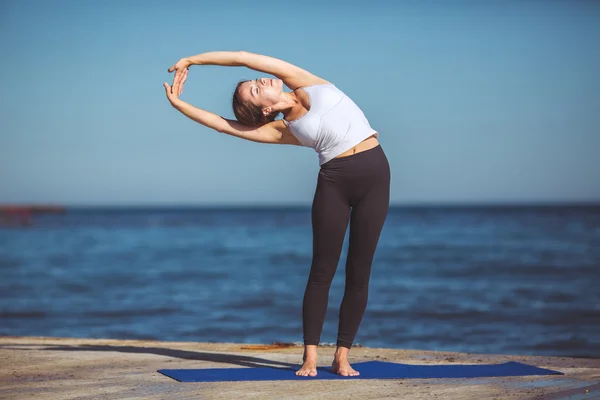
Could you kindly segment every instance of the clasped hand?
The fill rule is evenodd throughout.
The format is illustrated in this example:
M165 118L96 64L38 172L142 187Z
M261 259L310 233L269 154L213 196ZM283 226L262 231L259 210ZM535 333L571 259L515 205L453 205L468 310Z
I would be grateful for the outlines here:
M187 77L189 67L192 63L186 58L182 58L176 63L168 69L168 72L175 72L172 85L171 87L166 81L163 85L165 88L167 97L169 101L173 104L178 100L183 90L183 87Z

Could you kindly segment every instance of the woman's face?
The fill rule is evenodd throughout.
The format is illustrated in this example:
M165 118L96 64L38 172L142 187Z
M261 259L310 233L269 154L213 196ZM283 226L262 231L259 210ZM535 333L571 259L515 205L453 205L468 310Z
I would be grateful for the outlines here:
M283 83L280 79L268 78L257 78L259 79L246 81L239 88L240 96L244 102L249 102L262 108L272 106L280 101L281 95L283 91Z

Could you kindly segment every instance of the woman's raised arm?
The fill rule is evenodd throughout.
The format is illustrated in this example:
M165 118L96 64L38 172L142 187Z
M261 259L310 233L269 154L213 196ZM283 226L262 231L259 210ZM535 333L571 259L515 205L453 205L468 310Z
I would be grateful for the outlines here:
M208 111L196 107L178 98L180 91L179 84L175 83L170 87L165 81L164 86L167 97L173 107L189 118L207 127L226 134L248 140L261 143L300 145L299 141L289 130L280 119L258 127L249 127L237 121L227 119Z
M318 84L327 84L329 82L295 65L280 59L264 55L243 51L213 51L199 54L179 60L176 64L169 68L169 72L177 71L174 81L179 83L183 78L182 71L192 65L209 65L232 66L244 66L251 69L273 75L282 80L286 86L293 90L299 87Z

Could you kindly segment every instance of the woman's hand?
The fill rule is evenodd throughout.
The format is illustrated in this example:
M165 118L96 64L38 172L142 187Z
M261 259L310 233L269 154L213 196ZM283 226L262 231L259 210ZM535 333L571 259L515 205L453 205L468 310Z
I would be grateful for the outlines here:
M188 58L182 58L176 63L168 69L168 72L172 72L175 71L174 81L173 82L173 86L178 85L179 91L178 96L182 93L184 84L186 79L189 66L192 65L192 61Z
M180 101L179 97L182 92L182 82L184 82L187 76L187 68L181 73L182 79L177 80L175 76L172 86L170 86L165 82L163 85L166 91L166 95L171 105L176 106L179 101Z

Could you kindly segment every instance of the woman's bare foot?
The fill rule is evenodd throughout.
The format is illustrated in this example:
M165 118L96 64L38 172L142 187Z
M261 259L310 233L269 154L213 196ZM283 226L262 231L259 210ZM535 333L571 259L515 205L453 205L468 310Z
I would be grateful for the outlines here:
M296 370L296 375L301 376L317 376L317 346L313 345L306 345L305 348L303 358L303 364L301 368L297 372Z
M358 376L361 374L351 367L348 361L348 357L349 349L342 347L338 347L334 355L334 358L331 369L332 372L342 376Z

